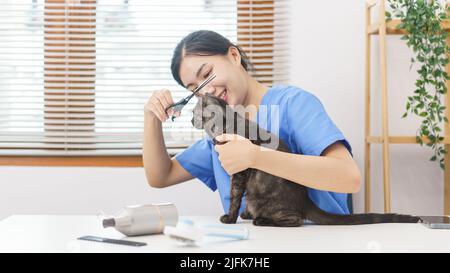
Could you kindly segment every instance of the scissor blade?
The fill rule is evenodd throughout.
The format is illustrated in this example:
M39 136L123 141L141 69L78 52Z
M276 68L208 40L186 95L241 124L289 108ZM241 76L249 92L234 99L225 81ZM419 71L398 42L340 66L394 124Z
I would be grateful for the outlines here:
M197 93L199 91L206 85L216 77L215 75L212 75L209 77L196 88L193 92L193 94Z
M210 82L217 76L214 75L212 75L209 77L198 86L190 95L175 103L167 107L165 110L167 112L168 109L173 108L174 112L181 112L181 111L183 108L195 94L199 91L206 85ZM172 116L172 121L174 120L175 116Z

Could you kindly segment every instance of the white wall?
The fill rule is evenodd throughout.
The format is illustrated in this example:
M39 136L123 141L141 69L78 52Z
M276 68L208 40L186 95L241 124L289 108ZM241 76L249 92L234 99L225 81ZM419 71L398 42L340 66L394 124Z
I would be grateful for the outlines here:
M315 1L297 0L292 2L292 67L291 74L292 84L303 88L317 95L322 101L330 115L352 145L354 157L362 171L364 155L363 143L364 131L364 1L357 0L345 1ZM25 167L0 167L0 218L16 213L74 213L96 213L101 210L111 213L125 205L160 202L176 202L181 214L188 215L222 215L222 210L218 193L213 193L199 181L195 180L165 189L154 189L147 186L143 170L139 168L47 168ZM437 165L428 161L432 151L417 145L393 145L391 149L392 211L420 214L442 214L442 173ZM401 120L407 95L414 89L414 73L409 72L410 51L397 37L388 39L389 99L390 133L414 135L417 121L410 118ZM382 187L381 146L374 146L372 158L373 211L383 211ZM373 127L375 134L381 131L379 84L373 84L373 91ZM355 210L361 213L364 204L363 189L355 197ZM378 52L374 38L373 59L377 60ZM379 79L378 66L374 64L374 79Z
M317 95L323 103L329 114L348 139L353 149L354 157L363 173L364 161L364 46L364 0L340 1L303 1L292 1L292 67L291 74L292 84L299 86ZM392 211L420 214L441 214L443 199L443 173L435 162L430 164L431 150L414 144L407 145L391 145L390 151L391 159ZM414 91L415 69L409 70L409 62L412 53L397 36L388 38L388 54L389 126L390 134L399 135L414 135L419 121L413 118L401 119L406 103L406 96ZM378 67L378 37L372 39L373 80L372 91L372 134L381 134L381 98ZM383 212L382 185L382 161L381 144L372 147L372 211ZM364 188L354 197L355 211L364 211Z
M106 213L112 213L127 205L144 204L164 202L175 202L181 215L222 215L223 213L218 195L210 190L197 179L163 189L150 188L146 181L144 172L142 168L82 168L78 167L70 168L63 167L57 168L43 167L1 167L0 172L0 219L11 214L96 214L102 211Z

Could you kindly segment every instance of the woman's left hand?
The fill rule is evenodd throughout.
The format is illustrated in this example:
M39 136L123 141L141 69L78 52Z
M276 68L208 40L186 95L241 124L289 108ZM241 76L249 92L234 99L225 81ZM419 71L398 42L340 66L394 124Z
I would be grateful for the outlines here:
M253 144L250 140L243 137L239 135L233 134L223 134L214 138L220 142L228 142L220 145L215 145L215 149L219 154L218 158L222 166L229 175L232 175L239 172L247 169L254 166L255 160L260 146Z

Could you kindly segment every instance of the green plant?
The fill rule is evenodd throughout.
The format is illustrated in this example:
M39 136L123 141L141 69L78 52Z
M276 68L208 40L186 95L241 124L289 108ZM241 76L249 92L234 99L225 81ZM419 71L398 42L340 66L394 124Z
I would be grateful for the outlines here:
M401 39L406 41L407 45L413 50L414 56L411 60L411 68L416 62L420 63L420 69L417 70L418 76L415 84L416 88L413 95L408 97L406 105L406 111L401 118L405 118L409 113L417 115L421 120L421 124L416 133L416 140L422 147L423 143L422 137L427 137L429 140L428 146L434 150L434 155L429 159L432 161L438 161L442 169L444 169L444 156L447 152L442 146L441 142L444 138L441 134L442 131L441 126L443 121L448 122L444 111L446 108L441 102L441 96L447 92L446 81L450 78L444 69L449 62L448 53L450 52L446 42L448 33L440 27L442 20L448 19L446 4L439 1L431 0L387 0L391 11L386 11L386 17L388 21L394 18L400 19L400 23L397 28L406 30L406 34L402 35Z

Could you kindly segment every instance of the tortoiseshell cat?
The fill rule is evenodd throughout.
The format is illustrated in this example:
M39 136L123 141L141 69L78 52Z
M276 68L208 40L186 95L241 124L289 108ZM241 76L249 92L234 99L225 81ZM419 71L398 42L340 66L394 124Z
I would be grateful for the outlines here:
M308 196L307 187L256 169L249 168L231 176L231 196L229 212L220 218L222 223L236 223L244 191L246 195L246 207L244 212L240 215L242 219L253 219L253 224L260 226L281 226L286 227L301 226L305 219L321 225L351 225L381 223L418 223L421 219L412 215L390 214L360 214L342 215L329 213L318 208ZM194 115L192 123L197 129L205 129L207 133L213 140L215 145L221 145L213 138L223 133L238 134L249 139L253 143L260 146L266 146L270 143L278 143L277 151L289 152L287 145L275 135L264 130L256 123L244 118L235 111L223 100L209 94L201 96L193 111ZM257 137L249 138L249 132L257 132ZM245 127L244 133L237 129ZM230 119L226 117L234 117Z

